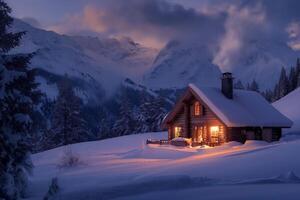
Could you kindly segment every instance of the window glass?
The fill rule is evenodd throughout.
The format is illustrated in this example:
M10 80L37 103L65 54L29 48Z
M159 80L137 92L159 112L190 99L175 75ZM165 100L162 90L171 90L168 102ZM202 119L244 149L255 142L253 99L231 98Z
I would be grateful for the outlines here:
M210 132L211 142L214 143L219 143L219 126L211 126L210 128Z
M174 128L174 138L177 138L182 136L182 130L183 132L182 127L178 126L177 126Z
M199 116L201 112L201 107L199 102L197 102L199 101L195 102L194 107L194 114L195 116Z

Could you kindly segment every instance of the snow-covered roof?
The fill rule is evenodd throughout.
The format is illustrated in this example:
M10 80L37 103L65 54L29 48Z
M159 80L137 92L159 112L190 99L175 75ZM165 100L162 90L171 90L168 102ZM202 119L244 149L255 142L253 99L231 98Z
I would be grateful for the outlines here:
M193 84L189 84L189 88L187 93L191 93L198 99L208 106L211 111L228 127L292 127L293 122L277 110L258 93L253 91L239 90L235 89L233 93L233 99L230 99L224 96L220 88L208 87L198 87ZM165 122L170 120L171 116L179 110L174 109L167 118ZM184 96L177 104L184 100Z
M234 90L233 99L229 99L225 97L219 88L205 87L198 87L193 84L190 84L189 87L211 110L229 127L242 127L246 126L265 127L291 127L293 123L285 116L277 110L262 97L259 93L251 91L241 90Z

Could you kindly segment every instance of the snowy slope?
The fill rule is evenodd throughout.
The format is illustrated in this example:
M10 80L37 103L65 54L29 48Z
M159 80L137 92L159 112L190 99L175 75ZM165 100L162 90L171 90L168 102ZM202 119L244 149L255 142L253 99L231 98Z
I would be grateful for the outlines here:
M126 77L138 80L142 75L150 66L157 52L155 49L150 49L142 46L134 42L128 38L122 38L118 39L75 36L60 35L56 33L35 28L19 20L15 20L13 28L12 26L13 31L25 31L27 32L22 41L21 46L13 50L11 53L16 53L20 52L24 53L37 52L32 61L32 66L55 75L62 75L67 74L84 82L90 87L101 88L108 92L110 92L119 86L120 82ZM41 80L45 87L49 87L56 88L53 86L48 86L44 83L50 84L48 80ZM93 96L93 94L83 90L84 96Z
M300 100L300 88L297 89L281 99L272 104L274 105L273 106L279 110L282 113L292 120L294 123L293 127L291 129L285 130L288 132L300 132L300 108L299 104Z
M177 40L173 40L168 43L165 48L162 49L156 58L153 64L152 69L149 73L145 75L144 81L145 85L151 88L157 89L162 88L182 88L186 86L190 83L193 83L200 86L219 86L220 70L216 65L212 64L213 56L205 45L200 45L183 42Z
M145 139L167 138L167 132L159 133L138 134L99 141L76 144L72 146L73 152L79 156L81 162L78 166L71 168L58 168L65 148L61 147L33 155L33 160L35 167L34 172L31 178L28 196L29 200L41 199L47 191L51 179L57 176L60 189L58 199L111 199L115 198L122 199L163 199L160 197L167 197L173 199L182 199L183 195L188 195L190 199L199 199L199 195L205 199L220 199L220 195L215 192L225 192L224 199L261 199L283 199L296 199L300 194L299 188L300 184L300 159L298 155L300 140L296 140L288 142L267 143L262 141L249 141L242 145L236 142L231 142L215 148L178 148L166 145L165 146L153 145L145 146ZM245 190L249 196L244 198Z

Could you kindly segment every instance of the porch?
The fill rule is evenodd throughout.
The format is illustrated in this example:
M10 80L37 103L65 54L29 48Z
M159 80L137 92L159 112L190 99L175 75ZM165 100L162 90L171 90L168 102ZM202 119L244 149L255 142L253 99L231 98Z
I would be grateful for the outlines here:
M171 141L172 141L177 138L185 138L190 140L190 145L193 146L200 146L204 145L213 146L217 146L221 145L227 141L226 133L227 131L225 126L221 125L212 125L200 123L198 124L194 124L193 123L192 128L188 129L184 128L185 127L179 125L175 125L170 127L168 132L169 138L167 138Z

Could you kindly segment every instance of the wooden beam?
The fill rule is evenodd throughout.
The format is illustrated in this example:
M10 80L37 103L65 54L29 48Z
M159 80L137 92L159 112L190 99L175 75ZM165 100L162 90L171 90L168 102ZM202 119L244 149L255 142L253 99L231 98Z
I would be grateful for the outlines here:
M190 130L190 108L189 103L185 103L184 106L185 122L185 127L184 132L185 130L185 135L188 139L189 138L191 137Z

